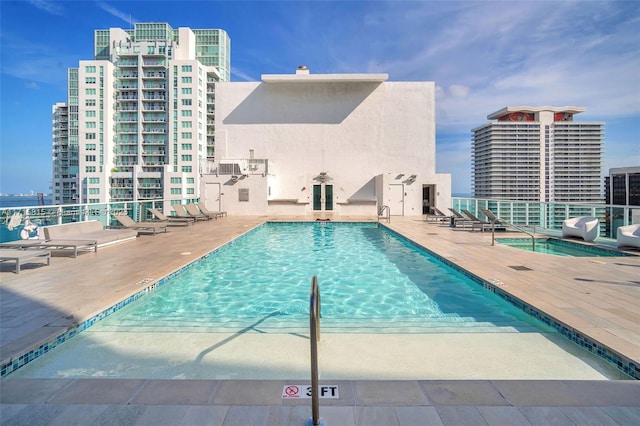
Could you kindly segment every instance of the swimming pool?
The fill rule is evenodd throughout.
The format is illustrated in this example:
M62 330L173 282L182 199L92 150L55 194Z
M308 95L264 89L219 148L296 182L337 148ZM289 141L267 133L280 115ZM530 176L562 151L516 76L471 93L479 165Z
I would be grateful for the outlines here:
M462 274L376 224L308 223L272 223L261 226L163 282L157 289L111 315L16 372L15 376L34 378L57 377L263 379L286 378L308 378L308 309L311 275L318 275L322 294L322 378L345 379L476 378L577 378L588 379L619 378L620 373Z
M618 251L576 243L569 241L552 238L535 238L535 252L560 256L585 257L617 257L628 256L629 254ZM534 252L531 238L497 238L496 242L511 247Z

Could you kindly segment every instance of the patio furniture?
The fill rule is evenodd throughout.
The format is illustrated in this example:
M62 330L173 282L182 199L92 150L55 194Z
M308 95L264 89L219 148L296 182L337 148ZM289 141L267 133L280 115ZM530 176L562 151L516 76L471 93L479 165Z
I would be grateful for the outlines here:
M183 217L167 216L165 215L157 209L153 208L148 209L157 220L158 218L158 222L165 223L169 226L186 226L195 224L195 219L190 217Z
M226 217L228 212L224 211L212 211L207 209L204 203L204 202L201 201L196 203L196 204L201 212L206 215L213 215L216 219L219 217Z
M33 261L37 261L46 260L48 266L50 264L51 253L49 250L13 249L0 249L0 262L13 261L16 265L15 273L18 274L20 273L21 264L28 263L33 263Z
M197 215L193 215L189 213L185 210L184 205L178 204L173 204L171 206L178 217L183 218L189 218L195 221L202 220L208 220L210 219L206 216L199 213Z
M209 220L213 217L203 214L202 211L201 213L195 204L185 204L183 206L187 213L189 215L197 220Z
M427 222L445 222L447 221L451 218L438 209L434 207L432 207L433 213L431 214L427 214L425 220Z
M596 217L588 216L581 216L579 217L567 219L563 221L562 230L562 237L574 237L581 238L587 242L593 242L599 235L599 221Z
M630 224L632 225L622 226L617 228L617 247L629 247L640 248L640 224Z
M141 233L151 234L154 235L159 232L167 232L167 224L163 223L153 222L137 222L125 214L115 214L113 215L120 224L125 228L135 230Z

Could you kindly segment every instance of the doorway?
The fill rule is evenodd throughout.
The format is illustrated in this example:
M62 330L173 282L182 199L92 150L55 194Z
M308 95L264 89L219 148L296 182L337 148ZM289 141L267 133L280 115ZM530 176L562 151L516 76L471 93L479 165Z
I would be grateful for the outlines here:
M404 216L404 184L389 184L387 190L387 196L386 205L389 206L390 211L390 215L395 216Z
M435 190L435 185L423 185L422 192L422 214L432 214L431 208L435 206L435 196L434 198Z
M221 187L219 183L206 183L205 186L204 202L207 209L214 211L222 211L221 204Z
M333 211L333 184L313 184L313 211Z

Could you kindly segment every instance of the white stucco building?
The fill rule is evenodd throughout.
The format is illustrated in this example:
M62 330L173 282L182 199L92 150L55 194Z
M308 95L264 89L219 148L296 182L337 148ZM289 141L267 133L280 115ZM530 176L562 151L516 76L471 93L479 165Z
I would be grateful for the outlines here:
M201 195L208 208L238 215L274 215L328 213L339 215L375 215L382 206L389 206L391 215L422 215L431 206L449 207L451 180L450 174L436 174L435 125L435 86L433 82L389 82L387 74L313 74L302 65L293 75L262 75L262 82L225 82L216 84L215 161L202 164Z

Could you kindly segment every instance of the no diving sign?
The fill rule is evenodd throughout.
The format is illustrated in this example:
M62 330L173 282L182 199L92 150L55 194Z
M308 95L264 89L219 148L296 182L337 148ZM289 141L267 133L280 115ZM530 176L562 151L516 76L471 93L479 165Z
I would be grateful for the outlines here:
M286 385L283 387L282 398L285 399L297 399L310 398L312 397L311 393L312 387L311 385ZM324 399L339 399L339 390L337 385L318 385L318 397Z

